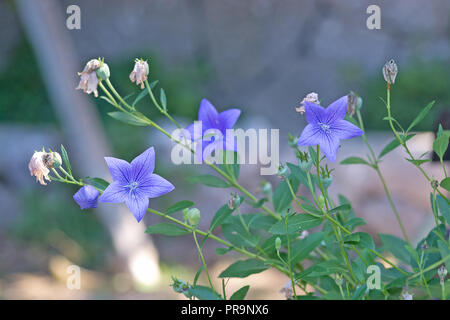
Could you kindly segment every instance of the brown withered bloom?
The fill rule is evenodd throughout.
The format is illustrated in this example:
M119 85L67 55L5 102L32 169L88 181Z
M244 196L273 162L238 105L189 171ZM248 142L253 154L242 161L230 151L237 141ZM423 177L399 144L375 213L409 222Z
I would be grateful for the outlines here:
M300 106L298 107L296 107L296 111L303 115L305 112L305 102L309 102L317 104L319 104L318 94L313 92L311 93L310 93L300 102Z
M138 86L139 84L142 90L145 86L144 83L147 79L147 75L149 74L149 67L147 61L145 61L141 59L136 59L134 67L132 71L129 76L130 80L134 83L135 81Z
M350 92L350 94L348 94L347 113L350 117L352 117L356 111L357 106L358 102L358 98L356 94L354 92Z
M382 70L385 81L389 84L394 84L398 72L398 68L397 65L393 59L389 60L391 61L387 61Z
M101 67L102 62L97 59L91 59L85 66L82 72L79 72L80 80L79 85L75 89L82 89L85 93L89 94L93 92L96 98L98 95L98 90L97 92L98 80L96 70Z

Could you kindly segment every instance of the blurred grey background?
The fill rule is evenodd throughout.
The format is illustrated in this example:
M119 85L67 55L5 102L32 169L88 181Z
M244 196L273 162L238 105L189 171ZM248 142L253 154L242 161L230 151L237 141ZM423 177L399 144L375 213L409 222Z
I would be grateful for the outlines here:
M380 70L386 60L393 58L398 62L399 72L392 94L393 113L401 123L408 124L429 101L436 100L436 109L416 128L424 133L411 141L411 148L418 154L431 150L432 133L439 121L449 121L442 113L450 107L450 2L445 0L352 1L348 0L286 1L265 0L231 1L192 0L118 1L16 1L0 0L0 298L111 297L180 298L167 287L171 274L183 274L190 280L199 264L191 241L162 237L154 238L160 258L162 284L150 293L140 293L140 287L134 288L126 267L130 245L110 236L125 223L135 230L126 209L113 215L112 208L81 212L71 198L76 189L52 183L45 189L28 176L27 163L34 150L47 146L56 149L64 142L80 176L87 175L109 176L100 157L110 155L130 160L151 145L156 146L157 172L175 183L178 188L169 195L151 203L153 207L162 209L179 200L193 198L202 212L202 226L208 226L212 215L227 199L231 190L192 187L184 179L203 168L175 167L167 161L171 144L151 129L127 126L108 117L110 106L103 101L74 91L79 81L76 74L90 58L104 57L111 70L111 80L123 95L140 91L128 78L135 57L150 59L150 80L157 80L165 88L170 112L185 125L195 118L201 98L207 98L220 110L238 106L243 111L238 127L280 128L281 161L296 161L286 142L288 133L299 135L306 122L295 110L302 98L311 91L317 92L323 104L328 104L352 90L364 98L363 115L370 140L378 151L391 139L384 118L385 110L379 97L385 97L385 84ZM341 166L335 175L334 195L342 193L352 200L357 214L368 220L371 233L400 233L376 175L367 167ZM427 229L430 213L427 184L398 150L387 156L382 166L397 205L412 238ZM79 292L67 291L64 285L64 266L69 262L81 265L92 273L91 287ZM256 286L253 297L281 298L273 283L283 286L283 278L275 273L269 275L269 286ZM66 8L74 3L81 8L81 30L67 30L66 25ZM375 3L381 7L381 30L370 30L366 27L367 7ZM363 156L366 152L360 140L343 142L338 161L349 155ZM257 168L244 166L242 182L257 194L259 178ZM163 124L168 125L144 99L138 109ZM207 247L207 258L220 272L224 262L214 254L214 243ZM431 163L424 167L438 178L441 173L438 165ZM156 217L147 217L139 229L155 221ZM278 182L275 177L269 177L275 186Z

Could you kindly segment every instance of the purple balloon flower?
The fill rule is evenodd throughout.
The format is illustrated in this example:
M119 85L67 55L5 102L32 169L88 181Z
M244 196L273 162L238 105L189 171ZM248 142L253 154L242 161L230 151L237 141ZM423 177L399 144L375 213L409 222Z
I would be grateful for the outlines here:
M75 200L82 210L85 209L92 208L96 208L97 206L97 201L100 194L100 192L94 187L90 185L86 185L81 188L74 194L73 199Z
M155 165L155 156L154 149L152 146L133 160L131 164L126 161L120 159L109 157L105 157L111 175L114 181L108 186L100 197L99 202L120 203L124 202L135 217L139 223L142 220L149 206L149 198L154 198L165 194L173 190L174 186L169 182L160 176L153 173Z
M197 123L192 124L185 129L188 130L193 141L202 140L202 152L204 157L208 157L213 151L219 149L236 151L236 145L233 140L230 140L233 136L227 136L226 130L233 128L241 113L241 110L237 109L229 109L220 113L216 109L207 99L203 99L201 102L198 114L198 119L201 124L201 133L194 130ZM214 135L213 130L223 137L220 139ZM229 140L227 144L227 138ZM197 155L201 156L202 154Z
M348 100L347 96L344 96L330 104L326 109L314 103L305 101L305 111L308 124L304 129L299 139L298 144L300 146L311 146L318 145L329 161L335 162L337 151L339 147L341 139L347 139L362 135L364 132L359 128L353 124L345 120L344 120L347 109L347 104Z

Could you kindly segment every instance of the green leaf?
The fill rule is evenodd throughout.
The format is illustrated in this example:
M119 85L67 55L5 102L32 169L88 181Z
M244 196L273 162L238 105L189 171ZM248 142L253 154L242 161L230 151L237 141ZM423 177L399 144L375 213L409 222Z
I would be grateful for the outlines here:
M205 175L193 176L188 178L188 181L194 183L199 183L203 184L207 186L219 188L228 188L231 186L225 181L224 181L217 177L212 175L207 174Z
M189 294L199 299L200 300L223 300L221 296L217 293L216 292L214 296L214 293L211 288L205 286L195 285L197 286L193 286L188 289L187 290Z
M321 242L323 240L324 234L320 232L306 236L306 238L299 240L295 242L291 249L291 264L294 265L297 263L302 261L308 257L308 256Z
M351 164L361 164L371 166L367 161L359 157L349 157L340 162L340 164L344 165Z
M398 147L400 144L396 138L395 138L387 145L386 145L380 153L378 157L379 158L380 158L384 156ZM409 140L415 136L415 134L413 134L406 137L405 142Z
M71 176L72 174L72 170L68 155L66 150L62 144L61 146L61 156L65 167L67 171Z
M141 91L138 96L137 96L132 104L133 107L142 99L148 94L148 91L149 90L145 89ZM151 82L149 85L152 90L156 85L158 82L158 80Z
M344 226L352 231L357 227L360 226L365 225L367 224L363 218L362 218L356 217L358 218L354 218L350 219L346 222Z
M328 211L329 214L333 214L339 212L343 212L350 211L352 207L351 206L350 204L346 203L347 204L343 204Z
M442 159L448 147L449 143L449 137L446 135L441 135L440 137L436 138L433 144L433 148L434 152L438 155L440 159Z
M151 234L160 234L168 236L178 236L185 235L190 233L190 231L181 228L173 224L167 223L158 223L160 224L155 224L148 227L146 231L146 233Z
M186 200L182 200L169 207L166 211L166 214L171 214L182 210L186 208L192 207L194 204L194 202Z
M436 199L440 214L444 217L447 222L447 224L450 224L450 206L444 198L437 194Z
M448 191L450 191L450 177L446 177L448 178L444 178L439 184L440 186Z
M363 232L357 232L353 234L360 236L359 237L359 242L357 245L361 248L366 248L374 250L375 249L375 245L373 240L371 236L367 233Z
M107 97L105 96L100 96L100 99L102 99L106 101L108 103L114 106L116 105Z
M408 161L414 164L415 165L423 165L421 164L426 163L432 161L431 159L413 159L415 160L406 158L404 158Z
M216 248L215 250L217 255L224 255L230 251L233 250L233 247L229 247L225 248Z
M234 293L233 294L230 298L229 300L244 300L245 297L250 287L249 285L248 285L241 288Z
M309 214L303 213L301 214L291 215L288 219L288 234L302 230L306 230L314 228L318 226L322 223L322 219ZM286 235L286 230L285 221L282 219L273 225L269 230L270 233L280 235Z
M450 255L450 250L448 246L441 240L438 240L438 247L441 255L441 259L444 259ZM449 270L450 270L450 259L447 259L445 262L446 269Z
M293 199L292 195L289 189L287 182L283 180L277 187L274 192L273 197L273 202L274 208L276 212L283 212L290 204ZM295 178L290 178L290 182L293 190L295 194L297 192L299 181Z
M236 180L239 178L240 172L239 156L237 152L233 151L225 150L226 151L222 151L223 164L220 164L220 168L224 171L230 175L232 175ZM231 159L234 161L229 161Z
M413 121L408 128L406 132L407 133L423 120L428 113L434 105L435 101L432 101L423 109L422 110Z
M161 88L160 91L160 100L163 110L167 110L167 100L165 92L163 88Z
M108 115L115 119L128 124L138 126L146 126L147 124L143 121L139 119L133 117L126 113L120 111L116 111L114 112L109 112ZM135 113L138 114L140 113Z
M95 178L87 177L86 180L93 186L98 189L103 191L109 186L109 182L108 182L103 179L99 178Z
M383 244L383 248L386 250L391 252L395 257L408 264L410 263L411 254L409 252L406 248L407 244L405 241L399 238L392 235L384 234L379 234L380 239Z
M250 259L246 260L241 260L236 262L231 265L218 276L221 278L227 278L231 277L240 278L244 278L252 274L259 273L266 270L270 268L270 266L265 264L261 261L256 259Z
M219 208L219 209L215 214L211 222L209 230L210 230L211 233L215 228L219 226L231 215L234 210L230 209L227 204Z
M355 244L353 245L359 244L360 240L360 236L356 233L351 234L347 235L346 235L343 240L344 240L344 243L351 244Z

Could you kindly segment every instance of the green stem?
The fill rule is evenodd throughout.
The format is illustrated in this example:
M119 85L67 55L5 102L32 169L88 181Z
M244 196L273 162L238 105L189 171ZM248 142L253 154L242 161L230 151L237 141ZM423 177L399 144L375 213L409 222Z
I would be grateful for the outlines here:
M389 122L391 129L399 142L413 161L412 163L416 166L430 184L432 180L423 169L420 164L415 161L416 159L414 158L407 145L399 135L395 128L394 128L391 115L390 96L390 88L388 85L387 90L387 98L386 105L388 113ZM436 191L445 199L448 204L450 204L450 200L445 196L444 197L443 193L439 190Z
M336 226L332 224L332 227L334 231L337 241L341 251L341 253L347 265L347 267L355 283L359 282L353 272L347 253L343 245L341 236L340 229L336 229ZM321 180L320 173L320 147L321 146L317 145L317 155L316 164L317 176L321 193L325 200L325 204L327 211L327 212L323 211L326 217L329 216L328 211L330 210L329 207L328 202L326 198L324 189L323 184Z
M287 267L288 265L289 274L293 291L295 301L296 300L298 300L295 287L295 283L293 273L292 271L291 256L290 242L288 228L288 215L287 213L284 219L285 221L286 232L287 246L288 256Z
M192 232L195 243L204 268L210 285L211 289L213 292L215 299L217 299L216 292L211 280L210 275L208 270L207 265L197 239L195 230L192 231Z
M402 232L404 238L407 243L410 244L409 237L408 239L407 233L397 209L394 203L391 195L384 178L382 174L378 164L378 160L374 152L367 139L365 132L363 120L361 114L358 109L356 112L360 127L364 132L362 138L365 144L369 150L372 156L373 160L372 167L375 169L382 184L390 205L395 215Z

